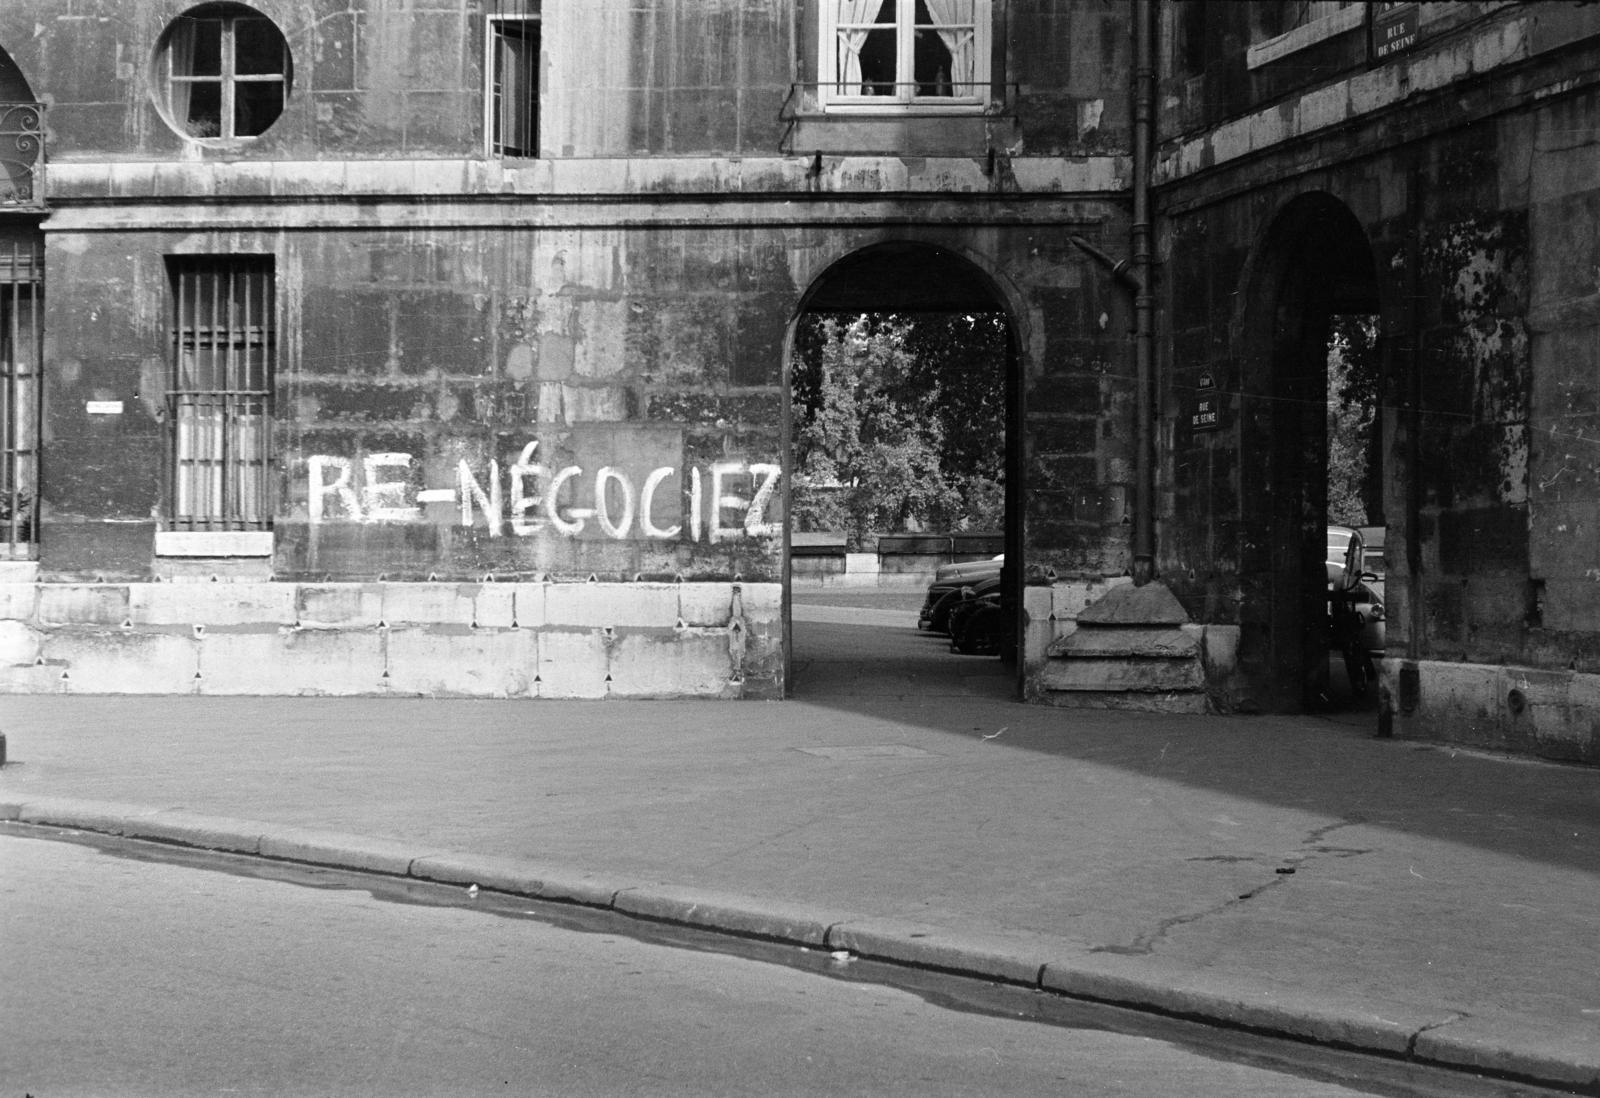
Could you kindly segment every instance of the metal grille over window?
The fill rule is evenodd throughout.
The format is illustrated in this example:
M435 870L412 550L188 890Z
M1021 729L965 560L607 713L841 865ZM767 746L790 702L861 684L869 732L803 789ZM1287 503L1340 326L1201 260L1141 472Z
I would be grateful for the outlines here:
M29 559L34 556L37 539L38 428L39 410L39 365L42 355L42 255L37 243L0 240L0 559Z
M0 102L0 206L37 203L36 178L43 149L42 107L38 104Z
M271 258L171 259L174 298L173 371L167 402L171 428L171 530L257 530L270 528L268 480L275 313Z
M283 111L290 81L290 60L286 41L271 21L239 5L215 4L198 7L175 21L164 36L161 48L166 67L167 101L165 105L170 122L183 134L193 138L226 140L255 137L265 132Z
M489 100L489 125L492 155L504 157L537 157L539 25L537 19L525 18L491 20L490 49L491 86Z

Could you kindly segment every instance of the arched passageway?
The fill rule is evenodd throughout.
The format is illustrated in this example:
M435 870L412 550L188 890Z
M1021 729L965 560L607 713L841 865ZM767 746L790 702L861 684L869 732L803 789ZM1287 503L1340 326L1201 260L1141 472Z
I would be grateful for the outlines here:
M908 692L973 691L1004 696L1016 693L1021 531L1017 343L1004 297L976 264L948 248L916 243L884 243L862 249L837 260L812 282L793 320L787 352L784 427L788 487L789 691L794 696L892 696ZM1004 550L989 643L976 655L955 653L950 636L917 627L927 576L940 560L990 557ZM839 575L839 556L824 564L808 552L821 542L865 567L882 566L880 575Z
M1382 526L1377 363L1372 350L1380 301L1371 248L1364 228L1345 205L1325 193L1298 196L1277 214L1247 275L1235 321L1242 350L1241 573L1240 669L1257 704L1272 711L1291 712L1370 703L1370 694L1333 679L1344 675L1341 663L1331 663L1329 606L1330 482L1335 485L1333 515L1368 518L1370 525ZM1359 439L1350 437L1354 420L1334 414L1354 399L1367 404ZM1353 476L1346 467L1348 454L1359 455L1363 471ZM1357 363L1359 385L1350 381L1347 359ZM1359 500L1341 503L1354 490Z

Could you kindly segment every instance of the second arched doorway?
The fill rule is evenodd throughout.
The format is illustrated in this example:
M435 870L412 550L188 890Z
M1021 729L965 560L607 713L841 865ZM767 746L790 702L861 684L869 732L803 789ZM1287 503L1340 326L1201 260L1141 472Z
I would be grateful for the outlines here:
M1359 220L1337 198L1318 192L1294 198L1277 213L1245 278L1235 322L1241 373L1240 497L1242 505L1240 669L1261 707L1280 712L1370 705L1372 684L1355 682L1341 660L1329 658L1338 637L1331 631L1329 588L1334 545L1343 527L1383 528L1380 383L1376 342L1379 290L1371 246Z

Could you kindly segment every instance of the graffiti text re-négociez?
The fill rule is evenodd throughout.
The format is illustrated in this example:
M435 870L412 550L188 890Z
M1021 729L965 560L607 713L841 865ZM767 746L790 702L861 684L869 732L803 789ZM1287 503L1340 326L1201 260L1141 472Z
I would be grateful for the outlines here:
M456 504L462 526L472 526L481 514L491 536L529 536L547 529L566 537L580 536L591 520L609 538L674 539L683 534L683 523L657 526L654 503L659 492L673 490L667 484L680 476L676 466L657 467L637 486L626 471L605 465L590 475L578 464L551 469L534 461L537 442L530 442L502 476L498 461L491 460L482 481L464 458L458 463L456 487L415 490L403 476L415 460L411 454L399 452L368 453L358 461L341 456L319 455L307 457L309 522L316 524L336 518L368 523L421 521L423 504ZM775 463L725 461L711 463L705 471L691 466L686 486L688 534L691 541L723 542L744 537L776 537L779 525L766 519L782 469ZM586 487L589 498L578 506Z

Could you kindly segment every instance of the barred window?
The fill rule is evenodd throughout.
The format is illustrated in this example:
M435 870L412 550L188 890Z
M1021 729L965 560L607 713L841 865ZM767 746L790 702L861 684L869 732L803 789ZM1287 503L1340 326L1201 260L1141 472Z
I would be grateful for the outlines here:
M540 50L539 21L534 17L491 18L488 39L488 69L490 80L487 99L490 154L497 157L536 157L538 153L538 63Z
M167 400L171 435L170 530L259 530L271 528L268 483L275 316L273 266L271 257L174 257L168 260L174 303L172 375Z
M42 256L36 242L0 241L0 559L29 559L37 543L37 510L39 387L42 298Z

